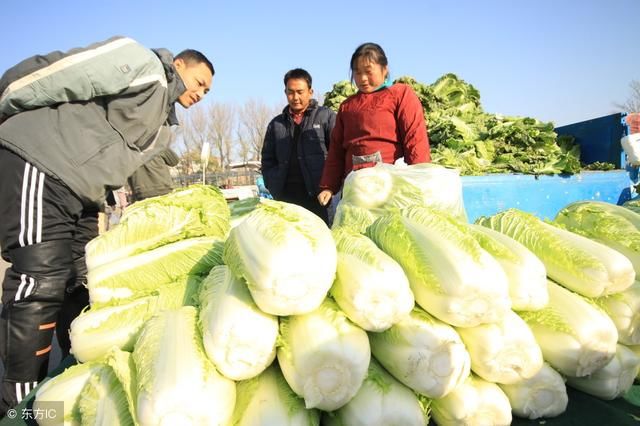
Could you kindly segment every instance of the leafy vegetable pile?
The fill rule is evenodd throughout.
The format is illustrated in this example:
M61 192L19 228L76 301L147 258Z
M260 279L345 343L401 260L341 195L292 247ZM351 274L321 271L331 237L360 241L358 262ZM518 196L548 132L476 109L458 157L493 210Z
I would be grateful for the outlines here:
M513 117L487 113L482 109L479 91L472 85L450 73L444 75L431 85L421 83L410 77L401 77L394 81L410 85L418 96L423 106L428 127L433 163L459 168L462 175L479 175L490 173L558 174L565 173L572 174L580 171L580 150L571 137L558 137L551 122L544 122L528 117ZM326 93L324 105L337 111L341 103L349 96L356 93L356 88L346 80L335 84L330 92Z

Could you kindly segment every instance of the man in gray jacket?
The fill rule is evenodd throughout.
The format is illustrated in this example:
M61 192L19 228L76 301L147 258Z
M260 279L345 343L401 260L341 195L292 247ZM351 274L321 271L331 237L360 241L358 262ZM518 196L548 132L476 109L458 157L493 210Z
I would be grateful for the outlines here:
M116 37L87 47L28 58L5 72L0 81L0 236L3 258L12 264L4 276L0 325L0 353L5 369L1 390L0 415L19 403L46 375L54 327L64 350L68 350L68 325L86 302L84 245L97 234L97 211L108 189L120 188L136 169L164 150L170 142L169 117L173 115L175 102L187 108L200 100L210 89L214 72L211 62L197 50L185 50L174 58L166 49L151 50L128 38Z

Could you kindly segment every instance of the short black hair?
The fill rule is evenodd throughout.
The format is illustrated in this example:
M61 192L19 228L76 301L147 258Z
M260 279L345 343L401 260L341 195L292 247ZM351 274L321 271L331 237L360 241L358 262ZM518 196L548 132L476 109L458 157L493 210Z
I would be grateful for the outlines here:
M195 64L204 63L208 67L212 74L212 76L215 75L215 71L213 65L206 56L202 53L196 50L192 49L186 49L176 55L174 59L182 59L185 63L190 64Z
M284 77L284 83L285 87L290 79L302 79L306 81L310 90L312 87L312 78L310 74L305 70L301 68L296 68L287 72Z

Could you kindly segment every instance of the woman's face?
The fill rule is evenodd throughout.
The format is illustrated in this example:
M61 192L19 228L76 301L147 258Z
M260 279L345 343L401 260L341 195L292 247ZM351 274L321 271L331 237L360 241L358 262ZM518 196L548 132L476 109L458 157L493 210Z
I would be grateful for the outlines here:
M388 72L387 66L383 66L373 62L368 58L361 57L357 60L356 67L352 72L355 83L359 90L364 93L372 93L377 88L384 83Z

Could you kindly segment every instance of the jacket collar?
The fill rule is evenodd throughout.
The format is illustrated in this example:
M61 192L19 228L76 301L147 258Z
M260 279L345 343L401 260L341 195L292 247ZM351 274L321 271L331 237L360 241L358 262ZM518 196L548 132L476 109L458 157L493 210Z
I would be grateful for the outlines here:
M305 111L304 115L306 116L311 111L317 108L318 107L318 103L316 99L311 99L309 105ZM282 112L285 116L289 118L290 115L289 110L289 105L287 104L284 108Z

